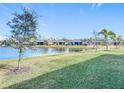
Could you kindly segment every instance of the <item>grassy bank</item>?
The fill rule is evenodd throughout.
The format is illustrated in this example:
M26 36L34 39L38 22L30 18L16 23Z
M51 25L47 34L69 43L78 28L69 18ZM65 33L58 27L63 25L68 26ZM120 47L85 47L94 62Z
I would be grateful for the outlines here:
M124 65L124 56L123 52L120 53L121 50L124 50L122 47L121 49L117 49L112 51L104 52L80 52L76 53L60 54L47 56L41 57L26 58L21 64L22 67L25 68L24 71L17 73L12 72L12 70L17 64L16 60L14 60L0 61L0 88L124 88L124 79L123 81L124 75L124 69L123 71Z

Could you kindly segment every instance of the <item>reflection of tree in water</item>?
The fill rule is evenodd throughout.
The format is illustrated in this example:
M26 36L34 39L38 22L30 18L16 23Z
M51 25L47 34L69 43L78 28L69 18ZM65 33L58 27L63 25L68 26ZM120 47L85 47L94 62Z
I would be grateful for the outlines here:
M31 53L36 53L47 54L48 52L48 48L35 48L31 50Z
M40 50L43 54L47 54L49 49L47 48L42 48L42 50Z
M79 52L84 50L85 49L77 48L79 49L75 48L35 48L31 50L27 49L26 53L28 56L37 55L50 54L58 53L62 53L75 52Z
M78 48L69 48L69 52L79 52L84 50L81 48L76 49Z
M66 48L53 48L52 51L54 52L61 53L66 51Z

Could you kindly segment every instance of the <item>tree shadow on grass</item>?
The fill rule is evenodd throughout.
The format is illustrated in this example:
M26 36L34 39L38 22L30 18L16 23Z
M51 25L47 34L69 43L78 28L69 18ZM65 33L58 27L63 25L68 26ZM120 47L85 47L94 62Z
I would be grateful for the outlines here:
M48 89L85 89L105 89L120 88L124 88L124 55L117 55L105 54L98 57L88 60L85 62L81 62L77 64L71 65L67 67L65 67L61 69L51 72L48 73L37 77L29 80L26 80L22 82L6 87L6 88L23 89L39 89L43 88Z

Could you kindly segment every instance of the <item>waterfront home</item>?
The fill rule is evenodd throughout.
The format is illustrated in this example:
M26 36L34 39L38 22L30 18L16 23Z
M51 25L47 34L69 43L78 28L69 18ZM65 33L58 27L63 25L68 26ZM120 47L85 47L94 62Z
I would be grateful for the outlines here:
M39 41L38 40L37 45L86 45L84 46L89 45L87 43L83 42L80 40L70 40L66 41L62 40L55 40L53 41L49 40L46 42L42 40L43 41Z
M45 45L45 44L44 40L40 40L42 41L37 41L37 43L35 44L40 45Z
M54 43L57 45L66 45L68 43L66 41L62 40L58 40Z
M78 39L74 39L76 40L67 40L69 41L61 40L46 40L48 41L44 40L38 41L34 44L41 45L77 45L75 46L84 45L82 46L94 45L95 43L96 42L84 42ZM98 45L106 45L106 42L102 40L98 40L96 43ZM108 41L108 45L118 45L118 42ZM121 42L124 43L124 41Z
M68 43L68 45L82 45L84 43L80 40L69 40Z
M38 40L36 44L39 45L54 45L54 41L48 40L50 41L44 40L40 40L39 42Z
M56 40L52 41L54 40L48 40L46 43L45 40L41 40L43 41L39 41L38 40L37 45L64 45L68 43L63 40Z

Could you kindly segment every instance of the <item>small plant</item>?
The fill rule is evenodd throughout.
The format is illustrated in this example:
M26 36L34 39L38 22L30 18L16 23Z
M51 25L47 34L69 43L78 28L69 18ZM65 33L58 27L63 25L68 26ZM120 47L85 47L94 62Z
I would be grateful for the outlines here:
M93 48L97 49L96 50L97 52L98 48L98 32L94 31L93 32L93 41L94 43Z

